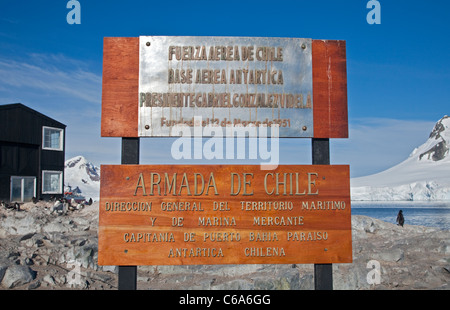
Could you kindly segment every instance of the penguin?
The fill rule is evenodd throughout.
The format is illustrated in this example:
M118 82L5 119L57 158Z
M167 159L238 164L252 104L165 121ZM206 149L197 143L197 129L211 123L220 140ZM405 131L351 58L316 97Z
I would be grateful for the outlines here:
M404 223L404 218L402 210L400 210L397 216L397 219L396 220L398 224L399 225L403 227Z

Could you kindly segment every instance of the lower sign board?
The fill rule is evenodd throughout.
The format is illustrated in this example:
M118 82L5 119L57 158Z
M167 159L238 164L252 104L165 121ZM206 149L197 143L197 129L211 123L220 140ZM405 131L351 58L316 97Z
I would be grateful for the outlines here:
M260 165L102 165L99 213L99 248L98 265L193 265L238 264L352 263L351 217L349 165L283 165L274 170L260 170Z

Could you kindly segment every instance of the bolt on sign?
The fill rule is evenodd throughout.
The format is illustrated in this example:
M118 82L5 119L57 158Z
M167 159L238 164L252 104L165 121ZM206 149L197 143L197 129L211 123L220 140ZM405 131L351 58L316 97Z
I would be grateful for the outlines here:
M102 109L102 120L101 133L103 137L174 137L182 135L181 127L193 128L195 116L202 118L202 126L214 128L261 126L267 127L269 136L272 128L278 125L280 137L315 138L348 138L346 58L345 41L334 41L291 38L142 36L134 38L104 38L104 49Z
M257 165L102 165L99 228L99 265L185 265L220 264L350 263L352 259L349 165L286 165L270 171L264 171Z

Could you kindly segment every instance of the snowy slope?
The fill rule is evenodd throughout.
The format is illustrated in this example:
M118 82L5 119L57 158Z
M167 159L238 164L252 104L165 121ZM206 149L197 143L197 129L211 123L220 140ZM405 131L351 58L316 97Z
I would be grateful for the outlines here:
M395 201L404 200L410 201L413 200L421 201L442 200L450 200L450 157L449 153L450 143L450 117L445 116L437 122L427 141L413 151L407 159L399 164L391 168L380 173L369 176L351 179L351 190L352 200L386 201L391 200Z
M100 186L100 168L87 161L83 156L77 156L66 161L65 162L65 179L64 183L66 188L70 186L73 192L77 186L81 191L81 193L88 201L90 197L94 200L99 200Z

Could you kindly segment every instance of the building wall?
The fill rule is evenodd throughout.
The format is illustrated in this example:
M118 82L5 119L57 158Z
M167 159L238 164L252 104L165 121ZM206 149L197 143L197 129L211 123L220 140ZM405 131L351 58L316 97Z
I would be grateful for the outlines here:
M38 145L25 144L0 141L0 200L5 201L9 201L10 197L10 188L11 176L34 176L38 182L39 178L39 156L40 150Z
M40 113L20 104L7 105L0 106L0 200L9 201L10 197L10 190L11 176L32 176L36 177L36 194L37 198L48 199L51 195L42 195L42 170L61 171L64 173L65 149L65 145L62 151L42 150L42 128L45 126L64 129L64 142L65 140L65 130L66 126Z

